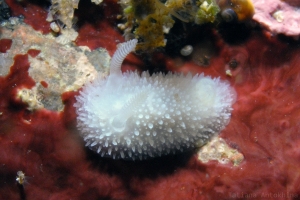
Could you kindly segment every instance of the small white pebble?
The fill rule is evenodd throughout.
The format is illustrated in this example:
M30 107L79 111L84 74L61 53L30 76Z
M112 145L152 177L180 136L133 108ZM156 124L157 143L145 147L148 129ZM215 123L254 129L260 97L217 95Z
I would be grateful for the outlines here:
M191 45L187 45L183 47L180 51L181 55L185 56L189 56L193 51L193 47Z
M57 24L56 22L51 22L50 25L51 30L57 33L60 32L60 28Z

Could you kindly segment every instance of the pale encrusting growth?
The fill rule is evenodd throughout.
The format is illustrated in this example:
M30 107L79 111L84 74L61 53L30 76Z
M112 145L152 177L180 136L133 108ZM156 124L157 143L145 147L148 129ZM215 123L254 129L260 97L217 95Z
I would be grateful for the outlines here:
M28 74L35 82L35 86L30 88L20 85L17 86L16 98L27 104L27 109L32 111L44 108L53 111L61 111L65 108L61 98L63 92L78 90L82 85L88 81L94 80L98 76L106 76L108 73L110 56L105 49L101 49L91 50L85 46L66 45L58 42L60 37L55 37L51 34L42 34L23 22L21 18L12 17L0 25L0 41L3 39L10 39L12 43L6 53L0 53L0 77L5 77L10 73L11 67L15 61L15 55L20 54L26 54L32 50L37 50L41 53L35 56L28 55L28 59L30 66L28 70Z
M235 100L236 96L235 92L227 82L222 81L218 78L213 78L200 74L193 76L191 74L185 75L168 73L166 76L160 73L150 76L148 72L143 72L141 76L136 72L127 72L122 74L120 67L123 60L128 53L133 50L137 42L136 40L132 40L123 44L116 52L112 59L111 63L110 75L105 79L101 78L97 78L91 83L85 85L79 96L76 97L77 101L74 105L76 107L78 116L78 128L88 147L94 150L102 156L108 156L113 158L134 159L143 159L181 151L203 144L214 135L219 133L228 123L230 119L231 107Z

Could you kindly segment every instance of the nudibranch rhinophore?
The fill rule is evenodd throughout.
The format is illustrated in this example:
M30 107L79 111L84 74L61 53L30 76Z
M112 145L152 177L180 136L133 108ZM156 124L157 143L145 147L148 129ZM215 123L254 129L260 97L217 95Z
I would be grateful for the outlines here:
M86 142L86 146L100 154L103 157L111 157L115 159L144 159L182 151L200 146L207 142L212 136L219 133L229 122L233 104L236 98L236 94L233 88L225 81L221 81L220 78L213 78L199 74L193 76L190 74L186 75L169 73L165 75L161 73L150 75L149 72L144 72L140 75L136 72L131 72L122 73L121 69L121 65L126 56L135 49L138 40L134 39L122 44L117 50L112 58L110 68L110 75L105 78L100 77L85 85L80 93L76 98L77 102L74 104L77 113L78 129Z

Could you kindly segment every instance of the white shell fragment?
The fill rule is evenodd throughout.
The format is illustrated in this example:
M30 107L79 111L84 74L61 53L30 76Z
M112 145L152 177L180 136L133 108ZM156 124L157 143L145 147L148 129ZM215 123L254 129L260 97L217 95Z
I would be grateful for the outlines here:
M183 47L180 51L181 55L184 56L189 56L193 51L193 47L191 45L187 45Z

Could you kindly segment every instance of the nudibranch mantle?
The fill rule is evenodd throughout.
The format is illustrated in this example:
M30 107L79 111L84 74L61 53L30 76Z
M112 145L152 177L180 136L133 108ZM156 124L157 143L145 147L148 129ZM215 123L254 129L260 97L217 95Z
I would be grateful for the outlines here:
M145 159L151 157L155 157L184 150L193 148L204 144L214 135L218 134L229 122L233 104L236 98L236 94L233 88L225 81L221 81L220 78L213 78L199 74L193 76L190 74L186 75L169 73L165 75L161 73L151 75L147 72L144 72L140 75L136 72L121 73L121 65L124 59L130 52L134 50L137 43L135 39L122 44L117 50L111 61L110 75L105 78L100 77L85 85L80 93L76 98L77 102L74 105L78 114L77 121L77 125L80 132L86 142L86 146L105 157L111 157L115 159Z

